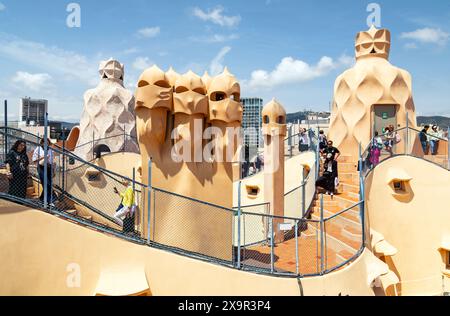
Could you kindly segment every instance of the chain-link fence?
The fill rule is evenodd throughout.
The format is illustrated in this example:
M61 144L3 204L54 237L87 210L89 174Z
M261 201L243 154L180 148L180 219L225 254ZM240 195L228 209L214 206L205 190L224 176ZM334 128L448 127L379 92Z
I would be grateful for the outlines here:
M226 208L155 188L152 188L151 193L150 228L150 240L155 243L163 245L231 264L233 260L233 229L234 211Z
M361 215L361 202L351 207L327 218L323 220L324 260L323 266L326 271L332 271L344 265L357 255L363 247L363 225Z
M116 174L89 163L70 153L50 144L47 151L47 159L44 159L45 153L44 148L40 144L40 139L26 134L20 135L3 130L0 134L13 144L3 160L4 168L1 175L1 192L17 197L31 200L39 207L45 206L46 201L48 208L64 212L78 218L110 228L139 238L143 232L142 220L143 216L143 200L141 196L145 189L143 185L133 180Z
M136 136L130 135L124 133L109 136L101 138L92 138L92 140L79 144L75 147L74 152L81 157L83 157L87 160L93 160L97 158L101 157L102 154L107 154L119 152L139 152L138 142Z

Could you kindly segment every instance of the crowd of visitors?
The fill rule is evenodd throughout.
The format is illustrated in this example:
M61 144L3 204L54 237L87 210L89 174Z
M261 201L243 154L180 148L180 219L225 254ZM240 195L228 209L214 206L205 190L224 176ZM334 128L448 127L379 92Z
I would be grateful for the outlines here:
M437 155L439 147L440 141L444 139L444 132L440 130L437 125L433 125L430 131L430 125L425 125L419 134L419 137L423 151L425 155Z

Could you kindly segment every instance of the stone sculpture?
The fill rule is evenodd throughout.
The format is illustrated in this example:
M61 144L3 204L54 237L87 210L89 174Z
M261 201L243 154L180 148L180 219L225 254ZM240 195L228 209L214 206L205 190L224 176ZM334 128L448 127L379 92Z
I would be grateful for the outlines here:
M242 117L242 106L240 102L240 86L235 77L226 70L220 75L211 79L209 91L202 79L191 71L180 76L172 69L165 73L155 65L143 72L139 80L136 95L136 110L138 137L141 151L143 179L144 183L149 183L148 168L151 164L151 184L155 189L154 196L150 202L152 220L150 234L154 241L174 246L185 247L192 250L221 257L227 260L231 259L231 251L229 245L232 244L230 231L233 219L232 212L215 207L210 207L191 199L196 199L231 209L233 205L233 180L239 176L239 164L240 128ZM157 190L164 190L178 194L184 197L167 194Z
M395 114L396 129L406 127L406 118L408 113L410 127L416 126L415 108L412 93L412 82L411 75L405 70L395 67L388 61L391 43L390 31L383 29L379 30L372 26L368 31L359 33L356 38L355 52L356 56L356 64L337 78L334 89L334 98L329 135L329 139L334 141L334 146L338 147L346 155L351 155L354 161L358 161L359 153L359 143L364 147L368 145L375 132L374 124L377 107L383 106L387 107L391 106ZM381 136L383 127L377 126L377 131Z
M114 152L124 151L127 152L139 152L139 148L136 140L136 128L133 93L124 88L123 82L124 76L124 66L115 60L111 59L100 63L99 70L101 81L97 87L86 92L84 96L84 107L80 124L80 133L75 153L84 159L90 160L94 158L97 148L101 148Z

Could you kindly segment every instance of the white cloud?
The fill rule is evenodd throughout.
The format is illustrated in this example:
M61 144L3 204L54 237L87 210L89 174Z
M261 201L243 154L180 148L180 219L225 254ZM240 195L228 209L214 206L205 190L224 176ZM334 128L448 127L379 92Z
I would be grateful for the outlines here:
M406 32L402 33L400 37L403 39L409 39L417 41L423 43L428 43L440 45L445 45L450 38L450 33L445 32L438 28L424 28L411 32Z
M137 35L140 37L149 38L153 38L159 35L160 33L160 27L149 27L145 28L138 30Z
M89 60L84 56L71 51L64 50L54 46L49 47L41 43L23 40L16 37L7 35L0 33L0 56L4 56L12 60L41 69L48 73L63 75L64 79L74 80L90 85L96 85L98 82L98 61L93 62Z
M23 86L35 92L41 91L45 88L47 88L50 86L50 82L52 78L49 74L45 73L32 74L27 72L22 71L18 71L12 79L13 82Z
M410 50L417 49L418 47L416 43L414 43L410 42L412 43L407 43L404 45L405 49Z
M197 42L212 43L221 43L231 41L239 38L240 37L236 34L226 35L216 34L214 34L210 36L198 37L191 37L190 39Z
M226 55L231 51L231 47L227 46L224 46L211 62L210 67L210 74L213 76L220 74L223 70L224 69L223 62Z
M6 6L2 3L0 1L0 11L4 11L6 8Z
M236 26L240 23L241 19L240 15L234 16L229 16L223 15L224 8L222 6L218 6L212 10L208 10L208 12L206 12L197 7L193 11L193 15L204 21L211 22L218 25L223 26L231 27Z
M134 69L142 71L150 67L154 64L148 57L139 57L135 59L132 65Z
M127 55L134 54L139 52L139 49L135 47L131 47L133 48L126 49L120 53L123 53L121 54Z
M257 70L252 72L250 80L244 82L245 85L252 89L265 88L271 88L277 86L309 81L328 75L333 70L343 66L350 66L353 62L353 58L343 55L336 62L331 58L326 56L322 57L316 65L311 65L303 61L288 57L283 58L273 71L269 72L265 70Z

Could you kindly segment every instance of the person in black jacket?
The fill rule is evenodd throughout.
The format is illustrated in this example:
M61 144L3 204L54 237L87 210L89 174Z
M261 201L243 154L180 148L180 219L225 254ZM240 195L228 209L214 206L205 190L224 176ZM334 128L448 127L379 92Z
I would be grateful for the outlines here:
M29 167L29 160L26 151L26 144L23 140L18 140L11 149L7 156L6 161L7 174L9 181L9 187L8 194L14 196L21 198L26 198L27 185L28 181Z
M333 196L335 192L336 178L338 178L338 164L330 152L326 157L324 164L324 170L322 175L316 182L316 186L324 189L327 195Z
M430 127L429 125L426 125L422 130L419 135L419 137L422 147L424 154L427 155L428 153L428 147L429 149L428 142L428 138L427 134Z

